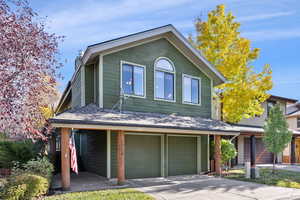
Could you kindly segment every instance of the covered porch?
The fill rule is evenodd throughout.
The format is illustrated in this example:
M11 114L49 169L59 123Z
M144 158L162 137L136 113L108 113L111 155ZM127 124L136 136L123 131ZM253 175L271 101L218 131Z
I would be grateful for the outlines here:
M127 179L134 178L159 177L164 177L176 175L201 174L209 171L209 135L213 135L215 142L215 169L217 174L221 173L220 140L222 135L238 135L239 131L227 124L219 121L194 117L148 113L126 112L116 112L100 109L94 105L88 105L88 106L63 113L51 119L52 125L60 129L61 142L61 185L64 190L68 190L72 187L70 169L70 162L69 139L72 132L88 133L92 136L104 136L96 139L97 142L93 144L89 143L87 145L98 147L102 146L104 151L101 154L98 150L91 154L90 159L102 157L106 161L96 165L96 170L104 172L102 176L109 183L114 183L119 185L123 185ZM107 180L114 180L113 182Z

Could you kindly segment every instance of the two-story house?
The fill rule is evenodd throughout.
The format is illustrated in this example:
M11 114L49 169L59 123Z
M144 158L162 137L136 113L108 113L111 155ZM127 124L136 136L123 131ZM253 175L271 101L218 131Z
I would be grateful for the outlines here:
M77 135L77 145L79 149L79 155L86 170L108 178L117 178L121 184L125 179L147 177L163 177L167 176L206 173L209 169L209 136L214 136L215 142L215 150L216 170L220 164L220 135L239 135L238 131L232 126L220 121L212 119L212 93L213 87L224 82L225 78L195 49L188 42L172 25L157 28L88 46L82 55L76 59L75 73L66 88L58 106L58 114L49 121L60 130L61 146L62 185L66 190L70 185L70 163L68 143L71 131Z
M297 100L288 98L271 95L269 99L265 102L261 104L264 109L264 113L261 115L254 118L249 119L245 119L241 121L235 126L240 130L240 134L237 138L237 148L238 152L237 163L242 164L247 161L250 161L250 137L254 137L255 141L255 151L256 163L260 164L271 163L273 162L273 154L267 151L263 143L262 139L264 131L263 126L267 118L271 107L272 107L276 104L279 104L284 115L287 113L287 105L297 102ZM285 162L286 158L284 157L285 153L284 152L277 155L277 162Z
M293 136L292 141L284 151L283 154L283 162L288 163L295 163L299 164L300 162L300 104L298 101L297 103L291 104L287 106L286 113L286 118L289 125L289 127L293 132L294 133Z

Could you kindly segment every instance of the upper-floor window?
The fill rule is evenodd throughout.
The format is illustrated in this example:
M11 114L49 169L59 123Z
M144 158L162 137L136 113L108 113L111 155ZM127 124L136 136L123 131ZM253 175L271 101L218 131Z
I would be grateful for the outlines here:
M270 112L271 108L275 106L276 105L276 101L268 100L267 103L267 116L269 117Z
M155 62L154 66L155 70L155 76L155 99L171 101L175 101L175 68L172 62L167 58L158 58Z
M121 82L122 86L121 87L123 91L124 94L140 97L145 97L145 66L127 62L121 62L121 67L122 71Z
M297 128L300 128L300 117L298 117L297 120Z
M192 104L200 104L201 95L200 94L200 78L187 75L184 74L182 79L183 85L183 103Z

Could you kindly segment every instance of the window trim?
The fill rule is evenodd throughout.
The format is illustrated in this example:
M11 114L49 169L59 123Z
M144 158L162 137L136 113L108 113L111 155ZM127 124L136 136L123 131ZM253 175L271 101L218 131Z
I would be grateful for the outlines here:
M176 69L174 64L169 58L165 57L159 57L155 59L154 64L153 70L154 72L154 96L154 100L168 102L176 103ZM158 71L173 74L173 93L174 99L172 100L165 99L159 98L156 97L156 71ZM160 69L156 69L156 63L161 59L165 59L170 62L170 63L173 67L173 71L171 71Z
M297 130L298 129L300 129L300 116L296 117Z
M182 76L182 104L193 105L201 106L202 102L201 100L202 92L201 85L202 87L201 79L202 78L186 74L183 73ZM184 85L184 77L190 78L193 79L197 79L199 82L199 92L198 97L199 99L198 98L199 103L196 104L191 102L185 102L184 99L184 94L185 90Z
M132 97L140 98L144 98L145 100L146 96L146 65L139 64L135 63L122 60L120 62L120 93L121 95L121 91L123 88L122 81L123 83L123 64L134 65L132 66L142 67L143 69L143 77L144 75L143 86L144 92L143 96L141 96L133 94L124 94L124 95Z

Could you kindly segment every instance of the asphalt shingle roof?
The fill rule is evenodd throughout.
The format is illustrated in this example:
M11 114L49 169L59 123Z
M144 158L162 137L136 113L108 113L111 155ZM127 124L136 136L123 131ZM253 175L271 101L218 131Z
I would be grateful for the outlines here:
M238 132L238 130L233 126L218 120L209 119L198 117L186 116L182 116L175 114L170 114L148 113L138 112L124 111L121 113L117 111L108 110L99 108L96 104L89 104L89 105L79 108L72 109L59 114L51 119L50 120L51 123L81 124L104 125L132 126L143 127L168 128L185 129L211 131Z

